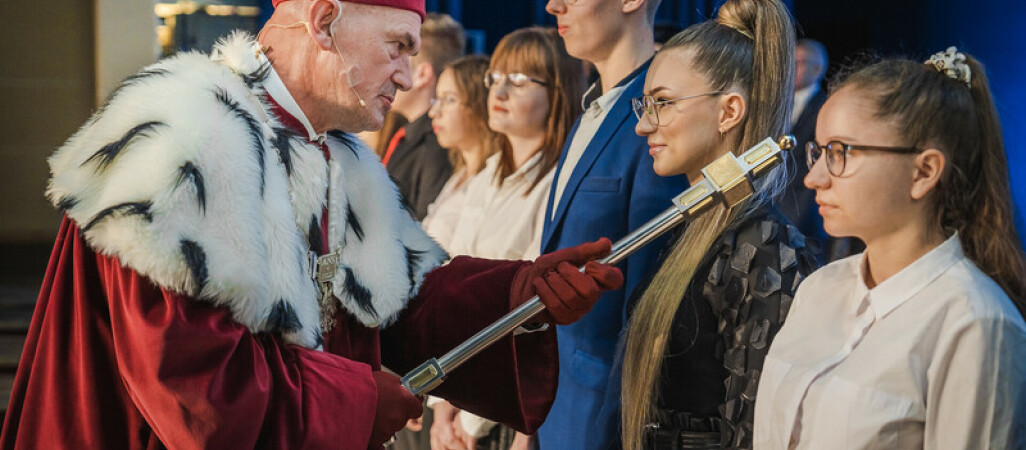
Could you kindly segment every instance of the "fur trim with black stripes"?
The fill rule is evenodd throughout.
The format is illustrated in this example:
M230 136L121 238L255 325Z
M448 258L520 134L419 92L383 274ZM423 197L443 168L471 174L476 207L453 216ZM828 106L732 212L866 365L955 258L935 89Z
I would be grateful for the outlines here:
M312 348L321 345L319 290L309 275L308 250L320 247L320 222L325 205L330 209L329 246L342 252L333 292L342 306L368 327L388 324L415 294L425 274L447 258L443 250L425 234L401 204L398 192L375 154L347 133L331 133L327 143L332 157L329 163L317 146L287 130L270 112L262 85L270 66L260 64L254 53L255 42L249 34L237 33L219 43L210 57L197 53L187 53L163 60L124 80L94 116L49 159L52 175L47 194L52 203L76 222L93 250L114 257L163 288L230 308L236 320L256 332L278 332L288 341Z

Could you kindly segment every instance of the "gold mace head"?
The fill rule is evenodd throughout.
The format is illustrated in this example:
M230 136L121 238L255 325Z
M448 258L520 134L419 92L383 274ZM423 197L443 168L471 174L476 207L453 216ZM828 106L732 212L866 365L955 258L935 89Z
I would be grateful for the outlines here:
M787 134L779 137L777 144L781 150L792 150L796 148L797 144L796 138L792 135Z

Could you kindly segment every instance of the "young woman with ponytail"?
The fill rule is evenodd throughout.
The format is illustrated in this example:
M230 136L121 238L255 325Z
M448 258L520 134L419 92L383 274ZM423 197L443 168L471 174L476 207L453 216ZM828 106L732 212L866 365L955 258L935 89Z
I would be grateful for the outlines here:
M982 64L952 47L923 63L907 60L886 60L856 71L836 88L820 112L816 132L818 144L810 143L810 172L804 183L816 191L826 231L835 237L856 236L867 244L866 252L826 266L808 278L797 292L790 315L766 358L756 410L755 443L759 449L881 448L1026 449L1026 325L1022 316L1026 294L1026 264L1013 223L1008 170L998 118Z
M631 306L623 360L622 433L624 449L695 449L750 448L756 386L765 354L788 309L795 285L813 269L814 260L805 246L804 238L773 206L771 200L787 178L781 167L757 183L757 193L748 201L731 209L719 207L694 221L681 231L650 280L635 291ZM634 101L638 134L647 137L656 173L662 176L685 174L693 181L700 179L702 168L728 151L738 155L768 137L776 138L787 131L792 100L794 60L794 27L786 7L779 0L729 0L720 8L716 19L692 26L667 42L656 56L646 77L644 96Z

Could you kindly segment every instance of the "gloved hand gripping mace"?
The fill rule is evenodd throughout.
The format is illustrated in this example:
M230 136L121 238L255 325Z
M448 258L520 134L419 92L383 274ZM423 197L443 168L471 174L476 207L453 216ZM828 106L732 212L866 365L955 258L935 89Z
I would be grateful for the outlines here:
M781 151L793 149L796 145L794 136L786 135L775 142L769 137L739 156L728 153L720 157L702 169L703 179L690 187L672 200L673 206L629 234L613 245L610 255L599 261L604 264L617 264L638 249L687 220L693 219L709 209L717 202L730 206L735 206L754 194L752 180L767 173L783 160ZM516 329L546 308L537 295L473 336L440 358L432 358L402 377L402 384L414 395L425 394L439 385L451 371Z

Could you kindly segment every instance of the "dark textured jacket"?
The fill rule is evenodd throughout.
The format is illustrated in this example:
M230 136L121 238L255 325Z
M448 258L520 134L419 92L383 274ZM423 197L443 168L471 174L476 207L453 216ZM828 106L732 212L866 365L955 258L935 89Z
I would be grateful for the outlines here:
M758 377L771 340L782 325L799 282L815 269L816 263L805 242L805 237L773 207L763 207L723 233L708 251L688 288L674 318L669 342L658 386L658 407L666 416L686 414L704 423L713 422L720 431L721 448L740 449L750 448ZM632 308L648 286L651 278L635 294L631 301ZM664 429L674 424L660 424Z

